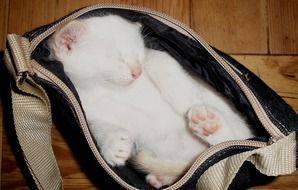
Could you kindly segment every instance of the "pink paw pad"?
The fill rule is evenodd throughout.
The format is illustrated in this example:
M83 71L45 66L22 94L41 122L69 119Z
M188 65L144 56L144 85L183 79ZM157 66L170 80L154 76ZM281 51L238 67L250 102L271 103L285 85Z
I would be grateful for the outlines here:
M201 135L208 136L216 132L220 127L219 119L218 118L215 112L208 108L201 106L203 107L194 107L190 110L188 114L189 122L189 126L192 132L197 133Z
M146 179L147 183L156 188L159 188L166 185L170 185L174 182L175 178L170 176L164 176L160 175L148 174L146 177Z

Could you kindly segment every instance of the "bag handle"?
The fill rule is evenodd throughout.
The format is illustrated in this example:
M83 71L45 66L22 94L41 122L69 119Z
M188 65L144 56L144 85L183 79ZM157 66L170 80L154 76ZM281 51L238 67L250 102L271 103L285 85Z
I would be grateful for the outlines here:
M197 189L204 190L226 190L232 182L240 168L245 161L249 161L263 174L270 176L274 176L290 174L296 170L296 136L295 131L289 135L279 140L271 145L261 148L231 156L215 164L206 170L198 180L197 185Z
M8 70L15 80L18 93L11 88L12 107L14 124L17 137L23 153L23 157L35 183L38 189L63 189L62 179L53 151L51 144L51 128L53 127L49 100L44 89L31 78L33 72L30 66L30 58L29 43L28 39L13 34L6 36L10 50L10 55L7 48L4 53L4 61Z

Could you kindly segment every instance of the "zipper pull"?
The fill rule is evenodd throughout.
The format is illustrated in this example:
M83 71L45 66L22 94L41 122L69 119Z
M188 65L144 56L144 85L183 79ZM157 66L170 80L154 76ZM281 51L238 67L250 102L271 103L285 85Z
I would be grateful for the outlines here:
M278 137L270 137L267 143L267 145L271 145L276 142L280 140L282 138Z

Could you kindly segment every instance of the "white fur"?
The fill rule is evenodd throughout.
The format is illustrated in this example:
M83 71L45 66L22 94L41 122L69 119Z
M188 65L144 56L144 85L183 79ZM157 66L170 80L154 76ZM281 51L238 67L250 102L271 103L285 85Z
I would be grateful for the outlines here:
M132 158L137 168L150 173L147 178L148 182L153 181L156 187L168 184L154 182L162 176L166 176L167 183L171 182L183 173L200 153L210 145L228 140L249 138L253 136L245 121L226 100L202 81L190 77L172 57L164 52L146 49L140 31L140 24L132 23L114 15L109 16L89 18L84 20L74 21L55 33L49 44L56 59L60 60L64 65L66 72L74 84L80 96L89 124L90 129L98 144L101 152L106 161L113 166L124 165L128 159ZM209 119L196 123L192 121L192 117L196 114L207 118L208 112L214 114L215 118ZM220 128L214 132L210 129L207 135L202 134L202 128L211 125ZM137 77L132 76L137 69ZM193 127L200 132L188 129Z

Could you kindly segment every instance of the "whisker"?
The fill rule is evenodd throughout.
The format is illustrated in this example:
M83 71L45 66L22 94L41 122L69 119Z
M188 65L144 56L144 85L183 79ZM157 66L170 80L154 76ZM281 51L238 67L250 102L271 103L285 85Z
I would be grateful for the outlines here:
M150 35L154 33L152 31L147 33L143 36L143 39L145 39Z

